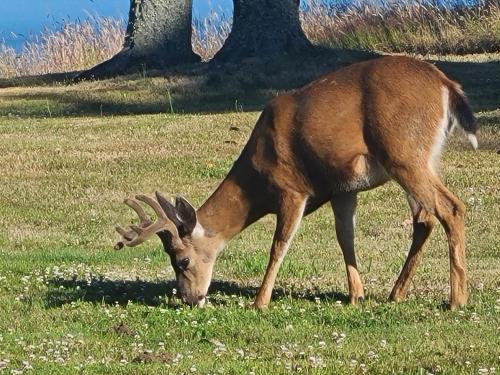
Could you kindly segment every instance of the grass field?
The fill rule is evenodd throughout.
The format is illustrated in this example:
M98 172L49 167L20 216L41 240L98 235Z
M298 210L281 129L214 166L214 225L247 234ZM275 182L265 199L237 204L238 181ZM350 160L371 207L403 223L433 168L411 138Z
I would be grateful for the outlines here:
M208 374L350 373L363 374L488 374L500 371L500 55L483 57L479 62L448 59L439 63L451 76L461 79L469 94L481 128L477 153L457 134L452 137L442 159L442 177L448 187L467 205L466 227L470 301L465 309L454 312L442 308L448 297L448 265L447 248L443 230L438 226L430 238L407 300L395 305L386 299L404 261L411 236L411 226L405 224L410 214L402 192L394 182L360 195L356 234L357 253L368 298L357 308L345 304L347 289L343 261L335 238L331 210L326 206L304 220L278 276L276 293L269 311L255 311L246 307L254 297L265 268L275 219L268 216L231 241L217 262L208 307L201 309L184 308L173 294L173 273L158 240L136 248L114 251L114 224L133 221L134 215L121 201L125 196L138 192L152 193L156 188L170 195L180 193L199 206L226 173L248 137L258 114L238 109L262 106L262 101L248 104L243 97L227 96L228 112L195 114L192 106L181 107L175 90L170 97L169 82L159 77L108 81L65 86L16 87L0 89L0 373L85 374L89 373Z

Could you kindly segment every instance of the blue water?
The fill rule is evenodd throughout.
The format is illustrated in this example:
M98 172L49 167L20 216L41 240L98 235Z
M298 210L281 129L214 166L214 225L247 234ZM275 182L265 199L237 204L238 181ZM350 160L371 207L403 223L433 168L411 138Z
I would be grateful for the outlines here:
M130 1L126 0L6 0L0 0L0 41L17 49L21 47L22 43L32 35L39 33L45 27L53 28L64 20L71 20L82 19L89 15L110 16L127 20ZM232 0L193 0L193 16L200 18L206 16L210 10L222 10L228 14L232 14Z

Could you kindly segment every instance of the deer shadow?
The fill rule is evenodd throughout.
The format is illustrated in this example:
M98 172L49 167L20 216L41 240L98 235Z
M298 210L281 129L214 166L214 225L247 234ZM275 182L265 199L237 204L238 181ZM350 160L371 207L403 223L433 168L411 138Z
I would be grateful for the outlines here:
M49 281L49 289L45 296L45 304L47 308L53 308L79 301L90 302L95 304L118 305L125 306L130 302L156 307L160 306L170 308L176 308L182 305L179 299L173 296L176 285L175 280L163 281L129 280L110 280L99 276L99 278L93 278L88 281L84 280L55 278ZM231 281L213 280L208 293L212 305L228 305L228 296L236 296L253 299L259 288L252 286L243 286ZM340 301L344 304L348 303L348 297L344 294L337 292L321 292L310 289L298 292L286 290L282 288L276 288L273 292L273 299L278 300L284 298L289 298L310 301Z

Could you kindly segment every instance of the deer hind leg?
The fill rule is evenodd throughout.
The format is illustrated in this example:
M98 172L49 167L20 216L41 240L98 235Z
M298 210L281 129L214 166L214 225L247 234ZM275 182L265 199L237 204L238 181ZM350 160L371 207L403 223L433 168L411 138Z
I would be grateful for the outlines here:
M465 208L462 202L455 197L441 182L434 173L429 170L421 171L417 171L407 168L402 168L394 171L394 177L413 198L427 211L437 217L444 229L448 240L450 263L450 307L453 309L465 305L467 298L466 276L465 265L465 249L464 220Z
M429 236L436 221L435 217L428 212L410 196L408 196L408 201L411 209L413 220L413 230L412 241L408 255L404 265L390 295L390 299L394 301L399 301L405 298L411 281L415 273L416 268L420 260L423 246Z
M354 238L355 210L357 201L356 197L356 193L346 193L334 196L331 200L331 203L335 218L335 228L338 241L342 251L345 263L347 275L349 294L349 299L351 304L355 304L360 300L364 298L364 289L357 267L354 246Z
M277 223L270 254L270 258L263 281L257 295L253 306L256 308L264 308L269 304L278 271L295 233L298 228L304 213L307 197L296 193L285 193L282 197L279 211L277 217Z

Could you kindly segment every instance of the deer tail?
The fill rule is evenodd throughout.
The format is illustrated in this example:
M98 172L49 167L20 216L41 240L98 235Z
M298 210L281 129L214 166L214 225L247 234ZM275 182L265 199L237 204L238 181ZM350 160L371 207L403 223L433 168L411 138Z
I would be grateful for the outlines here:
M456 125L464 130L469 141L474 149L478 149L478 142L476 136L477 126L476 121L468 100L460 85L458 83L448 80L449 96L449 106L451 126L453 129Z

